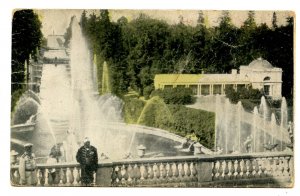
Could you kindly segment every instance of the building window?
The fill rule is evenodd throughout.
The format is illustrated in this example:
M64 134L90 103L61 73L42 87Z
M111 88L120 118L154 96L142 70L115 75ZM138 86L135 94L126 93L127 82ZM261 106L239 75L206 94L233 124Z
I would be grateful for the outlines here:
M209 95L210 93L210 85L201 85L201 95Z
M270 85L264 85L264 94L268 96L269 94L270 96Z
M270 81L270 77L268 76L266 77L265 77L263 81Z
M185 88L185 85L178 85L175 87L180 88Z
M173 88L173 85L164 85L164 89L169 89Z
M213 93L214 95L221 94L222 85L213 85Z
M192 91L193 95L197 95L197 91L198 87L197 85L190 85L189 87Z

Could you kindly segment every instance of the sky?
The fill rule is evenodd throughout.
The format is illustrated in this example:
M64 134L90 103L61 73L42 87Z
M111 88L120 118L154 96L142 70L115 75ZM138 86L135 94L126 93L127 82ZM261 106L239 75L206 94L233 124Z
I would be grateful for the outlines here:
M129 21L139 16L140 13L144 13L152 18L161 19L166 21L170 24L175 24L179 22L179 17L182 16L185 24L195 25L197 21L199 10L157 10L137 10L121 9L117 10L116 9L112 10L109 10L110 14L110 19L113 21L117 21L120 17L125 16ZM45 37L46 36L52 33L60 35L64 34L70 22L71 17L74 15L79 19L83 10L79 9L76 10L72 9L50 9L46 10L35 10L38 14L42 22L42 31ZM222 13L222 11L218 10L203 10L204 17L207 19L209 26L214 26L218 24L218 20ZM273 11L255 11L255 17L257 24L265 23L270 26L272 21ZM248 15L248 11L230 11L230 16L234 25L239 26L247 19ZM276 11L278 25L284 25L287 17L293 15L293 12L285 11ZM88 15L93 12L97 14L99 13L99 10L88 10Z

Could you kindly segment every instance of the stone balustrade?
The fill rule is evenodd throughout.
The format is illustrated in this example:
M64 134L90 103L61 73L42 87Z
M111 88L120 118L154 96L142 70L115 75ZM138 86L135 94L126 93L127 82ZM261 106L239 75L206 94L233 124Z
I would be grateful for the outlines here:
M130 187L144 186L159 187L234 187L238 186L243 187L290 187L293 183L293 153L270 153L268 154L220 155L211 155L191 156L173 157L132 159L115 161L104 160L100 161L98 170L95 174L94 182L94 186L115 187L121 186ZM51 165L39 164L37 170L38 186L81 186L80 181L80 168L79 164L73 163ZM11 180L13 185L18 185L19 177L17 166L11 167ZM54 169L56 174L54 179L48 173Z

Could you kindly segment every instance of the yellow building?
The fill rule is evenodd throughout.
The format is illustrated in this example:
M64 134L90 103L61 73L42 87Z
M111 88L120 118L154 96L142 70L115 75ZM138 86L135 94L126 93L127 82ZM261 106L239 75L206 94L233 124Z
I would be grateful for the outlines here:
M269 62L261 58L258 58L250 63L249 65L244 66L240 66L239 74L236 68L232 70L231 74L159 74L155 75L154 81L155 89L161 89L178 87L187 88L191 88L194 94L199 96L214 95L218 94L223 95L225 94L225 88L228 86L232 86L236 91L240 88L252 86L255 89L264 90L264 94L275 99L281 99L282 73L282 69L273 67Z

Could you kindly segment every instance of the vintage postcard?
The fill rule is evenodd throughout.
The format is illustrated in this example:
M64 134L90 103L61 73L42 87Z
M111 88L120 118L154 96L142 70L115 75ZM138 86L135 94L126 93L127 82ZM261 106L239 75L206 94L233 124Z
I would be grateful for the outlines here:
M101 9L97 10L45 9L15 9L12 14L11 113L10 182L14 186L75 187L215 187L280 187L289 188L294 186L294 39L295 13L291 11L225 10L159 10Z

